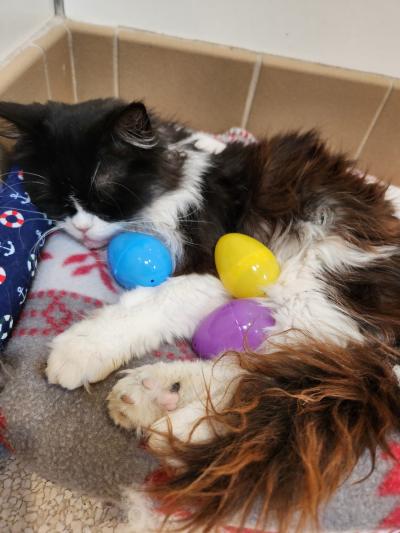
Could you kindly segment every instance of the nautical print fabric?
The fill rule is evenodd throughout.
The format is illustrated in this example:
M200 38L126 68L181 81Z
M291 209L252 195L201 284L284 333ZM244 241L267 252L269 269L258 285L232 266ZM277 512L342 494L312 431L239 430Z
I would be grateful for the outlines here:
M4 346L6 341L25 301L31 282L36 270L38 254L44 243L44 235L52 226L52 222L33 205L28 194L24 189L24 174L22 170L14 168L10 172L5 181L0 182L0 351Z

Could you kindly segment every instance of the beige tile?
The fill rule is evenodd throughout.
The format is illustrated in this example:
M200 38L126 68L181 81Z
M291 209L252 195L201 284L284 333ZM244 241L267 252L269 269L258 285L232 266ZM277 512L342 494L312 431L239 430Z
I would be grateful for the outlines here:
M68 39L68 33L66 29L63 25L57 25L49 30L45 35L35 41L35 44L44 49L50 88L50 99L72 103L74 100L73 82L72 75L71 60Z
M120 96L126 100L143 99L151 107L155 108L160 114L186 122L193 127L214 132L220 132L234 125L240 126L256 54L218 46L188 41L147 33L130 30L119 30L118 52Z
M379 177L387 180L395 184L400 185L400 82L397 82L394 86L392 91L367 141L364 146L360 157L362 168Z
M114 96L114 80L113 59L114 29L108 27L96 26L68 21L68 25L72 34L72 42L77 88L77 93L78 101L82 101L95 98Z
M284 130L318 128L333 147L344 150L354 156L367 130L389 87L389 80L377 76L343 70L304 62L269 56L265 55L247 127L256 135L269 134Z
M40 102L44 102L48 100L48 95L45 72L43 52L39 48L32 46L28 46L11 60L10 62L1 69L0 86L0 98L4 100L15 101L22 103L28 103L33 101Z

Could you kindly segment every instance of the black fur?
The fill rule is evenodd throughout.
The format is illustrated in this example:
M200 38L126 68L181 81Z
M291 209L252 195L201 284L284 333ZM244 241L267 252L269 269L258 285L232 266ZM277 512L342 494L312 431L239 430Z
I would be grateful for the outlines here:
M24 105L0 101L0 117L7 120L8 126L1 131L2 135L17 139L12 161L25 170L27 190L38 207L56 221L75 214L74 198L85 209L107 221L126 221L132 218L155 197L180 186L185 153L172 149L170 145L189 137L193 131L173 123L160 121L157 116L147 112L142 103L136 102L129 104L113 99L87 101L77 105L56 103ZM220 154L212 157L210 169L204 177L204 200L202 209L191 209L179 227L187 244L188 251L177 268L176 274L187 272L214 272L213 249L217 240L222 234L243 229L244 216L248 212L249 192L256 180L260 169L254 167L254 158L258 155L254 147L245 147L240 143L232 143ZM195 150L194 146L189 144L187 148ZM10 123L18 129L10 129Z
M158 139L157 128L153 131L146 111L142 103L126 104L117 100L107 99L91 101L76 105L70 105L52 102L46 105L34 104L28 106L4 102L0 102L0 116L17 126L19 132L7 129L2 134L17 138L12 162L17 164L26 171L26 188L38 206L55 220L60 220L75 212L73 197L87 210L108 221L117 221L129 219L140 209L147 205L153 196L176 186L179 181L179 162L172 165L162 139ZM126 139L144 140L155 135L157 145L144 149L136 146Z

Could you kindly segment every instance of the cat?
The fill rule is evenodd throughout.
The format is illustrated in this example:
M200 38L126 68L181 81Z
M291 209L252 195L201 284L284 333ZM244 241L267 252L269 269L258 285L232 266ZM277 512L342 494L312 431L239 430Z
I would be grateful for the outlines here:
M107 99L71 105L56 103L24 105L0 101L0 115L7 123L1 134L16 139L11 161L24 169L27 189L33 201L64 230L90 248L101 248L119 231L146 231L164 240L174 258L174 276L156 288L139 288L124 293L118 304L106 306L53 339L46 372L49 382L70 389L101 380L133 357L139 357L175 339L190 339L200 321L230 298L217 276L212 252L219 237L233 231L253 236L271 248L282 266L279 280L259 302L272 308L276 322L272 335L256 353L228 354L212 363L206 361L159 363L127 371L109 394L108 410L115 423L146 436L149 448L168 464L177 468L173 476L152 490L175 504L194 507L187 524L205 528L214 526L240 510L246 516L261 495L260 521L273 512L283 530L295 515L300 526L317 519L318 505L327 499L350 472L365 449L374 453L378 445L385 447L388 432L399 429L400 398L396 370L399 363L400 314L400 190L360 173L352 161L328 149L316 132L290 132L245 145L239 142L224 143L214 137L160 118L141 103Z

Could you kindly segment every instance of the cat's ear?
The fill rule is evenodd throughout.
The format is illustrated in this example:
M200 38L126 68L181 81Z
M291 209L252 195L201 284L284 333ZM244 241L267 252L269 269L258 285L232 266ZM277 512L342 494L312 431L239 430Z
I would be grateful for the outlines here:
M119 140L135 147L146 149L154 147L157 143L146 108L142 102L132 102L123 109L114 120L113 133Z
M11 102L0 101L0 136L12 139L15 139L19 137L21 133L33 133L37 131L44 118L45 110L45 106L40 104L22 104Z

